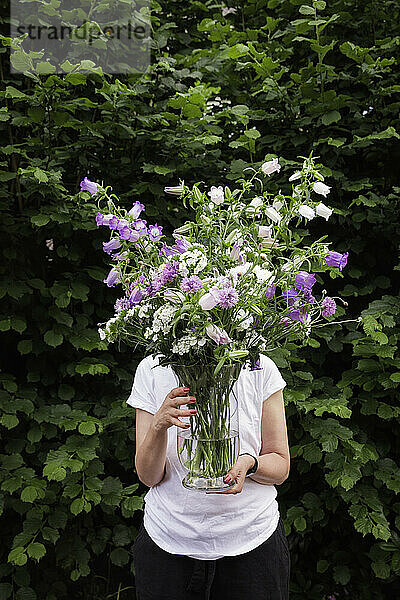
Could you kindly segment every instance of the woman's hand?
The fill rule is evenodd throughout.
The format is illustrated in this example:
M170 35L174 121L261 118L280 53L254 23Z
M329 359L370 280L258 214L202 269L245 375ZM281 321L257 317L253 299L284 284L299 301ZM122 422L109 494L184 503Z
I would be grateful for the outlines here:
M171 426L175 425L181 428L186 429L190 427L190 423L185 423L179 420L177 416L194 416L198 412L195 410L183 410L179 408L180 405L193 404L196 402L196 398L189 396L182 396L189 391L189 388L182 387L178 387L172 389L166 397L163 403L154 415L153 426L157 431L166 430Z
M248 469L254 465L254 460L251 456L243 455L244 456L239 456L236 462L228 472L224 479L227 484L230 481L235 480L236 482L233 486L228 489L224 491L218 492L206 492L207 494L211 494L215 493L220 494L237 494L242 491L246 475Z

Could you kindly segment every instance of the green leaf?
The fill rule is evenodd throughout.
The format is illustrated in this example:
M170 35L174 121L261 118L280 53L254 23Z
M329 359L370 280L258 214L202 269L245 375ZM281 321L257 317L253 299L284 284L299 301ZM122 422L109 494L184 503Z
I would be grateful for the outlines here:
M46 549L44 545L38 542L33 542L28 545L27 550L28 556L37 560L40 560L46 553Z
M298 532L299 531L304 531L306 528L306 521L304 517L299 517L294 520L294 525Z
M84 508L85 502L86 501L82 498L76 498L71 504L70 506L70 510L72 514L76 515L82 512Z
M341 118L341 114L336 110L332 110L322 115L321 119L323 124L327 126L335 122L339 122Z
M29 97L28 95L23 92L12 86L6 86L5 92L5 96L6 98L19 99L28 99Z
M31 223L35 225L40 227L45 225L50 222L50 217L47 215L43 214L39 214L31 217Z
M241 57L245 55L249 52L249 48L245 45L240 43L234 46L230 48L229 47L228 54L229 58L235 59Z
M8 557L8 562L10 562L18 566L23 566L27 561L27 556L23 547L17 547L15 548L9 552Z
M12 429L18 425L19 424L19 420L17 416L12 414L2 414L0 418L0 424L7 428L8 429Z
M29 354L32 350L32 340L22 340L18 343L17 348L21 355Z
M93 422L87 421L88 422L83 422L79 424L78 429L79 433L86 435L92 435L97 432L96 431L96 426Z
M128 551L122 548L115 548L110 554L110 559L112 563L118 566L122 566L126 565L129 561L130 560L130 556Z
M306 5L301 5L299 9L299 12L304 15L314 15L315 13L314 8L310 6Z
M21 494L21 500L24 502L29 502L31 503L35 501L39 496L39 492L37 488L33 486L28 486L23 489L23 490Z
M63 343L63 337L61 334L57 333L53 330L50 330L45 333L44 338L44 340L49 346L56 347Z

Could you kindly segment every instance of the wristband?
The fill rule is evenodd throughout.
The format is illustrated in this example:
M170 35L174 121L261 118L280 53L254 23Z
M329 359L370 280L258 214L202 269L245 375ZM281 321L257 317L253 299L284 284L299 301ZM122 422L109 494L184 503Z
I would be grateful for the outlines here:
M251 456L254 460L255 462L253 466L254 467L249 468L246 474L246 478L249 475L253 474L257 471L258 467L258 462L257 458L252 455L248 453L242 453L238 456L247 455Z

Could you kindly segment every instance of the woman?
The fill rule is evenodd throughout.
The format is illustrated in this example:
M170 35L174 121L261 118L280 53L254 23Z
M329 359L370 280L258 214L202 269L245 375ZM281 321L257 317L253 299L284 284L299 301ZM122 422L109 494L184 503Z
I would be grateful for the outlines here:
M199 599L220 600L225 596L231 600L288 600L290 564L289 549L278 507L276 486L288 478L290 462L284 403L282 391L286 384L274 362L267 356L261 355L258 369L250 370L247 366L242 370L234 388L238 400L240 451L239 458L226 475L236 483L226 491L205 493L186 489L181 482L187 471L179 461L177 453L177 427L184 429L191 425L185 425L178 417L195 416L195 399L187 388L177 386L177 379L171 368L158 366L158 359L148 356L138 364L128 404L136 408L136 448L135 465L139 479L150 488L145 497L144 518L133 547L137 600L192 600ZM190 404L190 409L180 408Z

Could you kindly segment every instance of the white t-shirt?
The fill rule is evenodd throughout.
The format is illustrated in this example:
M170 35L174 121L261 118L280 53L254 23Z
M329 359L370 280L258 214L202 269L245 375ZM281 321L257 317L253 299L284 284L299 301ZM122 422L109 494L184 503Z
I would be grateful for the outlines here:
M171 426L168 430L168 441L166 455L166 472L162 481L149 489L144 498L144 527L154 542L161 548L169 553L183 555L202 560L210 560L242 554L256 548L272 535L278 525L279 513L276 486L261 484L246 476L242 492L238 494L213 494L187 489L180 483L188 471L181 465L177 453L177 426ZM234 388L238 400L240 453L247 452L257 457L261 449L261 422L263 401L276 391L284 388L286 384L273 360L264 355L260 355L261 370L250 371L247 366L240 374ZM180 384L171 367L159 367L158 359L148 356L139 363L135 375L131 394L126 402L133 407L143 409L153 414L159 409L168 393Z

